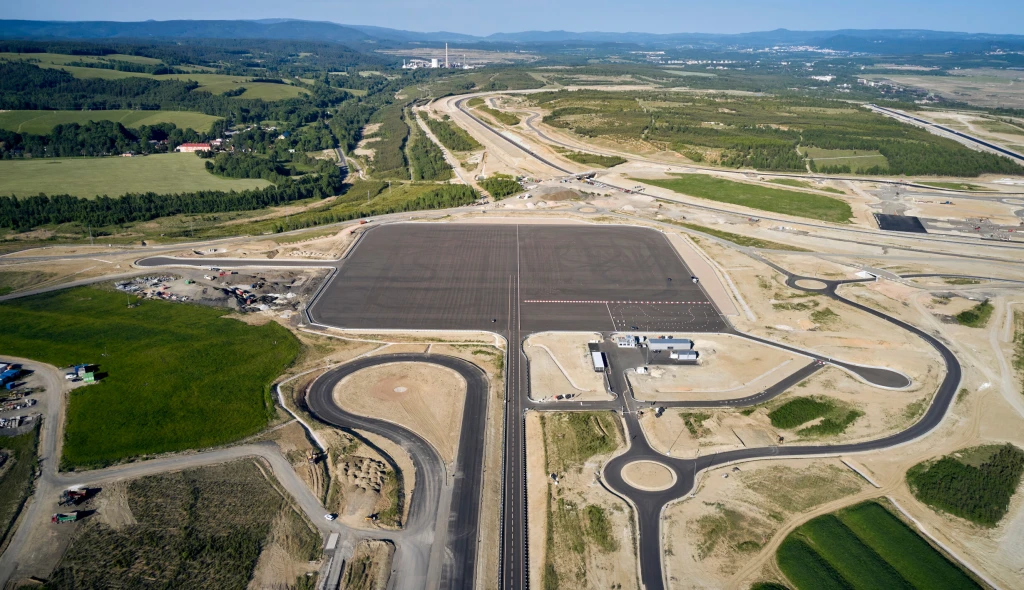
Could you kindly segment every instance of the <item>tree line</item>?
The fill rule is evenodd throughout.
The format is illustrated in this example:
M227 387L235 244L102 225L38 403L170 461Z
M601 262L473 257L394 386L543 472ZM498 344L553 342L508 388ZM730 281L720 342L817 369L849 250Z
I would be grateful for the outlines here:
M452 168L447 162L441 149L432 141L416 126L415 122L410 122L410 126L414 130L413 139L409 148L409 155L415 180L449 180L452 175Z
M386 203L365 205L353 210L345 211L331 211L318 215L308 216L298 220L293 220L287 225L279 224L274 228L277 233L291 230L330 224L355 219L411 211L452 208L471 204L479 198L478 193L470 186L458 184L441 186L415 198L401 203Z
M467 132L451 123L450 119L446 114L442 120L437 120L432 118L426 113L421 111L420 116L427 124L431 131L443 145L452 151L470 151L483 147L471 137Z
M20 133L0 129L0 158L7 159L22 157L40 158L47 157L107 156L131 152L149 154L172 150L182 143L204 141L208 138L207 134L197 132L189 128L179 128L172 123L164 123L132 129L124 127L121 123L113 121L91 121L84 124L73 123L56 125L47 135ZM217 125L218 131L222 125Z
M26 231L41 225L71 223L88 224L94 226L112 226L141 221L147 221L170 215L255 210L310 198L325 198L339 193L342 188L342 178L336 166L328 166L318 175L305 175L295 180L287 179L278 185L242 191L201 191L171 194L131 193L115 198L105 196L89 199L66 195L39 195L27 197L0 196L0 227Z

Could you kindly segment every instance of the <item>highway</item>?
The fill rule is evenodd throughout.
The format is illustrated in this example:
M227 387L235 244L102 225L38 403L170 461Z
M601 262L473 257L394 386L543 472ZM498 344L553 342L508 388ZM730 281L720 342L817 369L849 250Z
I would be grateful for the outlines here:
M933 128L958 137L998 153L998 154L1024 161L1024 156L1018 153L978 138L926 120L897 111L869 103L868 107L883 114L904 122L910 121L926 128Z

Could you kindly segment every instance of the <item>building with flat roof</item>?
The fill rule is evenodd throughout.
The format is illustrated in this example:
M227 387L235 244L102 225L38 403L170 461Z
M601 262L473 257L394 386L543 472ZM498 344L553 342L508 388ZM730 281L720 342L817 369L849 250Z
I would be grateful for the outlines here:
M689 339L667 338L651 338L646 342L650 351L692 350L693 346L693 342Z

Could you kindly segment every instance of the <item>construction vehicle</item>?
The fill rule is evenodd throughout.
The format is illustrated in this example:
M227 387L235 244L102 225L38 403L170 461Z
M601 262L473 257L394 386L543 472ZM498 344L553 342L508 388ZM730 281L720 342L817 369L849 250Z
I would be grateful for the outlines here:
M78 511L73 511L69 513L54 513L51 519L51 523L61 524L62 523L74 522L78 520Z
M88 490L84 488L70 488L62 492L59 502L59 506L65 506L76 505L85 500L88 494Z

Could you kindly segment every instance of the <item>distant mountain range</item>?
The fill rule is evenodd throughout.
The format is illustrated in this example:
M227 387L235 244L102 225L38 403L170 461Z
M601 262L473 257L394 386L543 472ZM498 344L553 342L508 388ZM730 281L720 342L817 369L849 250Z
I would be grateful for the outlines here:
M676 33L672 34L549 31L529 31L478 36L449 32L416 32L372 26L339 24L330 22L286 19L258 20L188 20L127 22L105 21L46 21L0 20L0 39L108 39L115 38L150 39L200 38L276 39L331 42L359 46L370 44L413 44L446 42L460 44L492 43L546 45L571 43L588 44L619 44L671 47L686 45L709 47L753 48L810 45L828 49L882 54L947 52L972 52L1000 49L1011 51L1024 50L1024 35L1004 35L900 29L882 30L791 31L786 29L736 34Z

